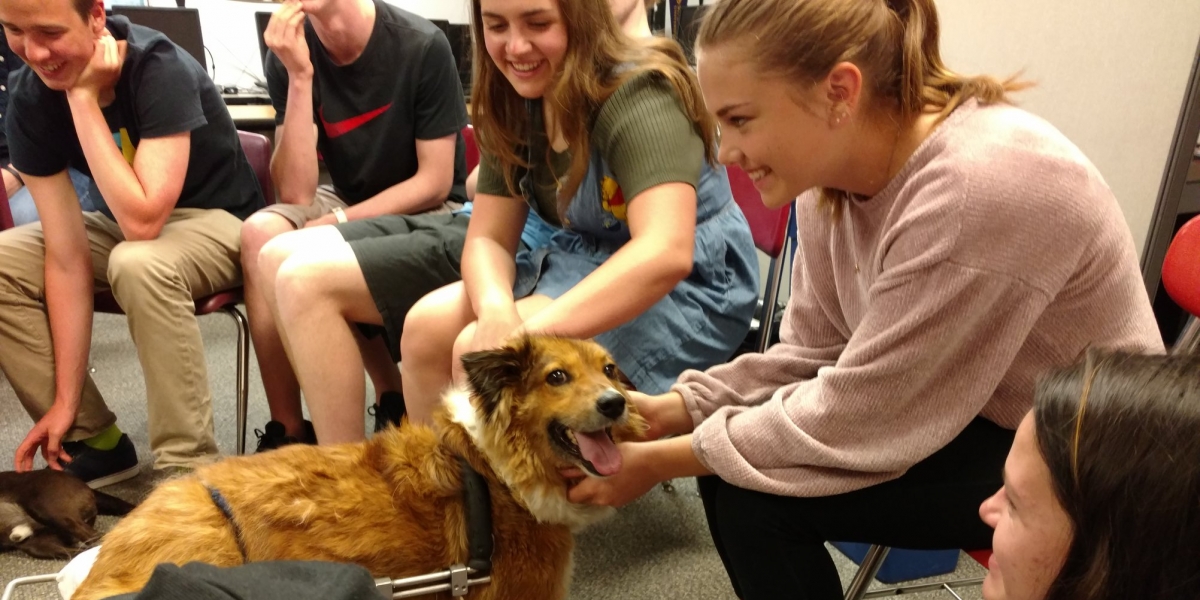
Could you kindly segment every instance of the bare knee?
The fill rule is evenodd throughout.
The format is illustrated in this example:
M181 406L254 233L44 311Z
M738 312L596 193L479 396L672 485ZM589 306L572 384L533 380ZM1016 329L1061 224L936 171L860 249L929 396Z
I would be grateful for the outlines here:
M286 235L281 235L268 240L259 250L256 268L261 279L266 285L274 287L280 268L296 251L296 247L292 244Z
M320 275L321 269L310 260L305 251L297 252L290 248L282 248L273 241L264 248L259 265L264 269L264 273L273 273L274 288L277 305L281 317L285 317L293 312L297 307L312 306L326 298L324 280Z
M415 362L422 362L436 356L443 357L452 350L454 337L461 329L448 325L446 317L446 308L435 299L436 292L422 298L410 309L405 318L401 338L401 355L406 360L411 359Z
M257 270L260 251L269 241L283 233L295 230L294 226L285 218L277 214L269 212L257 212L245 220L241 229L241 252L243 268L247 277Z

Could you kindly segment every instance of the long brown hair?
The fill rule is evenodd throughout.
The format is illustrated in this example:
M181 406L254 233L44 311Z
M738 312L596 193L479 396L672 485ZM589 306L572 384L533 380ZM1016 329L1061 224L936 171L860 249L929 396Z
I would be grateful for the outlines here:
M662 38L632 39L620 29L612 13L609 0L556 0L567 32L567 49L561 66L545 93L544 102L552 103L561 132L571 152L571 161L566 182L559 191L558 204L560 214L564 213L587 171L590 155L590 132L596 112L623 83L636 76L651 72L668 83L675 91L686 114L705 143L707 161L715 164L716 125L705 109L698 82L678 44ZM509 193L517 196L515 176L517 169L532 167L518 149L525 146L529 124L524 100L510 85L487 53L481 11L481 0L472 0L472 27L475 38L472 117L481 151L494 158L504 174ZM548 157L532 157L548 161Z
M932 108L943 118L968 99L976 98L982 105L1009 101L1006 94L1029 86L1013 78L1003 81L987 76L962 76L945 67L940 54L938 16L933 0L721 0L705 13L695 44L700 49L731 43L759 72L783 77L808 87L824 79L837 64L850 61L862 71L868 87L867 99L875 110L890 109L898 113L899 123L907 123ZM848 195L840 190L822 189L821 202L836 209Z
M1073 525L1073 538L1063 567L1047 593L1046 600L1165 600L1200 598L1200 356L1141 355L1091 350L1080 363L1045 377L1037 387L1034 410L1035 432L1039 450L1048 465L1055 494Z

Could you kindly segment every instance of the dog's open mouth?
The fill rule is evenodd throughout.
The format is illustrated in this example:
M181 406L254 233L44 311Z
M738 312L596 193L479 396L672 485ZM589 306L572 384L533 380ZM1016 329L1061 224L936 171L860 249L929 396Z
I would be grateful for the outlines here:
M570 429L557 421L552 421L549 426L550 437L565 453L580 461L584 469L597 476L610 476L619 471L622 465L622 457L612 438L611 427L591 432L584 432Z

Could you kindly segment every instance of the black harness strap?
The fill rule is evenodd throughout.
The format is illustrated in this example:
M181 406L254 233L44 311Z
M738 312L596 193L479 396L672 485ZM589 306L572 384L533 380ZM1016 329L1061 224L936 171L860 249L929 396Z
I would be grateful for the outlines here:
M486 479L473 469L465 458L459 457L462 470L465 521L467 525L467 534L469 557L467 566L481 575L490 573L492 567L493 539L492 516L490 494Z
M229 522L236 542L244 563L249 562L244 544L242 532L240 526L234 516L231 508L226 498L215 488L205 483L205 487L209 493L210 497L214 503L223 514Z

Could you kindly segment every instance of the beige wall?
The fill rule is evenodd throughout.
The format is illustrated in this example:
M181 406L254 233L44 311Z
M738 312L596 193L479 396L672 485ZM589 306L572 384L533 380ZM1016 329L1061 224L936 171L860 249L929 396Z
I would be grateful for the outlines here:
M938 4L943 23L942 44L945 59L950 67L963 72L1012 73L1023 69L1026 77L1038 83L1037 87L1018 96L1021 106L1049 120L1072 140L1093 160L1117 195L1140 252L1147 235L1200 34L1200 3L1193 0L1006 0L941 0Z

